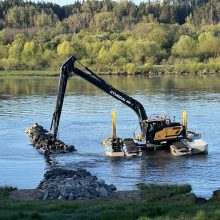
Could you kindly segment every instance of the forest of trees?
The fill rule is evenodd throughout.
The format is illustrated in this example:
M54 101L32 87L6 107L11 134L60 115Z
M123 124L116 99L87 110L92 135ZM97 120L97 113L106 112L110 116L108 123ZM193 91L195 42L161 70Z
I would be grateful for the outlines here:
M148 0L137 5L133 2L128 0L117 1L105 0L87 0L82 2L78 1L70 5L60 6L56 4L41 2L37 3L20 0L6 0L0 2L0 70L23 69L44 69L48 68L57 69L66 58L73 54L95 70L99 72L129 73L149 71L155 65L173 66L179 71L198 71L205 68L209 71L220 71L220 0Z

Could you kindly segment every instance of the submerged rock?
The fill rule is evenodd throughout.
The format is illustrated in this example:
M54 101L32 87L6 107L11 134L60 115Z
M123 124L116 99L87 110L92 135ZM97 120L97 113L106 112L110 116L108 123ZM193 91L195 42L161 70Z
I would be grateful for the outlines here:
M55 152L58 153L64 153L69 152L76 151L75 147L72 145L68 145L61 141L57 139L55 139L53 135L49 133L49 131L44 128L36 123L30 128L26 128L25 131L29 137L30 140L32 144L40 153L47 154Z
M59 168L55 168L45 173L44 178L40 183L37 189L40 195L40 199L46 200L55 199L64 200L87 199L108 198L112 197L112 195L116 188L113 184L110 185L106 184L104 180L101 180L94 176L89 172L84 169L71 170Z

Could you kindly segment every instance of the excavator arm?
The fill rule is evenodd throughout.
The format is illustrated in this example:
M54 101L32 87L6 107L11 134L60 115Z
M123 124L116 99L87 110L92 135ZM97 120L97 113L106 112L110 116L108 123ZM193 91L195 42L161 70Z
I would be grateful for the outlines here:
M93 72L88 68L86 67L73 56L72 56L62 65L61 70L59 86L56 105L55 111L53 115L53 118L51 124L51 126L50 131L53 135L55 139L57 136L59 124L62 108L68 79L74 74L79 76L91 83L100 89L121 102L132 109L137 115L139 119L139 122L142 133L145 137L146 133L146 124L145 122L148 118L144 108L142 104L141 103L122 92L118 90L113 87L100 77ZM85 71L82 70L76 67L76 63L84 69Z

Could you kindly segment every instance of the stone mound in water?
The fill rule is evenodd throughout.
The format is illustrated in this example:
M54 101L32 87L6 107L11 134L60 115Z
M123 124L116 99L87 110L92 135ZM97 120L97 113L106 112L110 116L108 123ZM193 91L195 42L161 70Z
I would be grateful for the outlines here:
M68 145L61 141L56 139L54 139L53 135L50 134L48 130L44 129L43 126L39 125L36 123L30 128L26 128L25 131L29 137L30 140L32 144L39 152L44 154L55 153L64 153L69 152L76 151L75 147L72 145Z
M80 199L88 199L107 198L111 197L116 188L113 184L107 185L104 180L100 179L93 175L89 172L84 169L70 170L60 168L56 168L45 173L44 178L40 183L37 189L40 195L40 199L46 200L53 199L71 200Z

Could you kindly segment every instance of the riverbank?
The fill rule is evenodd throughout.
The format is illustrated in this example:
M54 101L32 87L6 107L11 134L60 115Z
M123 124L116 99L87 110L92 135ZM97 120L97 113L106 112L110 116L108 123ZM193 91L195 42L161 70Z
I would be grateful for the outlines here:
M16 70L0 71L0 77L12 77L16 76L17 77L26 77L49 76L59 76L59 71L56 71L48 69L43 69L41 70Z
M212 64L196 63L188 63L188 64L166 65L153 65L146 68L142 67L135 67L128 72L122 71L116 71L110 68L108 70L104 71L96 67L91 67L92 70L99 75L132 75L141 74L149 76L168 75L187 75L185 74L199 75L220 74L220 65L216 64L216 65ZM6 70L8 71L2 70L0 72L0 77L37 77L41 76L48 77L53 77L53 76L57 77L61 74L59 70L44 69L39 69L41 70Z
M191 187L188 185L139 185L139 191L121 192L115 193L111 199L81 200L70 201L56 200L48 201L36 200L30 200L26 201L16 195L16 199L12 195L13 188L0 188L0 219L79 219L127 219L125 220L134 219L142 220L157 219L182 219L186 220L213 219L219 219L220 215L220 195L219 191L216 191L211 199L207 200L196 197L191 191ZM137 195L132 197L131 195Z

